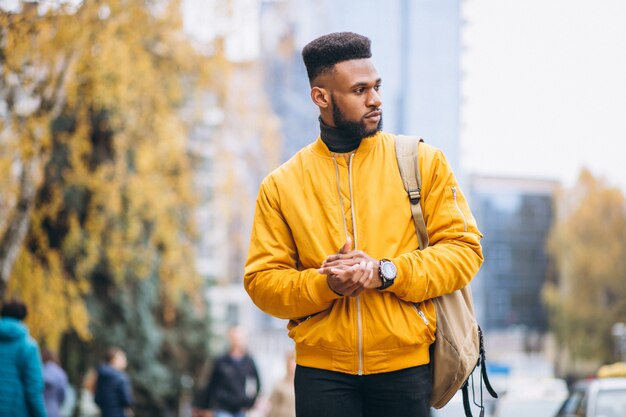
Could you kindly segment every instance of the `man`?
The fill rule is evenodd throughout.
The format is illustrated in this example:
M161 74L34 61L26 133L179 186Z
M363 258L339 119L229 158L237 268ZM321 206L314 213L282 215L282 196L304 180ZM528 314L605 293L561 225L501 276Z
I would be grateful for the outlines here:
M44 402L44 386L41 360L37 344L29 335L28 330L22 322L28 314L27 306L23 303L18 301L10 301L3 304L0 310L0 417L46 417Z
M98 367L95 397L95 402L101 410L101 417L125 417L131 415L128 412L133 402L131 390L130 381L127 375L124 371L127 366L127 360L125 352L121 349L116 347L112 347L107 350L105 357L105 363Z
M428 145L420 146L419 164L422 181L421 202L431 246L420 252L408 199L401 180L396 159L394 136L381 131L382 117L381 80L372 62L369 39L355 33L333 33L314 40L302 50L311 88L311 98L320 110L320 137L264 179L260 187L245 272L244 285L255 304L268 314L289 320L289 334L296 344L297 367L295 378L296 410L298 417L326 416L409 417L428 416L431 385L429 348L435 338L436 320L432 298L463 288L477 272L483 260L478 229L450 167L440 151Z
M251 356L247 353L245 332L239 327L231 327L228 333L230 347L229 352L219 357L215 360L213 369L203 397L199 404L199 409L195 410L196 415L211 417L244 417L247 411L253 406L260 391L260 382L256 366Z

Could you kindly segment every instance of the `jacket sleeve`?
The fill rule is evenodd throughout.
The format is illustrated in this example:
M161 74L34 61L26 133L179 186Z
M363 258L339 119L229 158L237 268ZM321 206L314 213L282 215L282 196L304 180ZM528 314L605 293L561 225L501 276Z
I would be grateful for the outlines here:
M117 386L117 394L121 405L124 408L130 407L133 403L132 393L131 386L129 378L125 373L120 376L119 382Z
M250 408L253 406L257 399L261 389L261 383L257 368L255 363L253 359L251 358L250 358L252 374L251 376L255 382L255 385L256 389L253 397L249 399L248 408Z
M409 302L419 302L449 293L466 286L478 271L483 261L482 249L480 243L481 235L464 196L444 155L438 150L427 145L420 145L420 171L422 175L422 194L421 203L430 241L429 247L424 250L417 250L400 255L392 260L398 269L396 281L388 290L393 292L400 298Z
M325 275L321 275L314 269L298 270L298 260L297 249L290 228L282 215L278 201L276 189L269 176L261 185L257 200L251 235L249 251L244 274L244 286L254 303L267 314L284 319L296 319L320 312L330 308L334 300L340 298L328 286Z
M42 364L38 347L34 341L30 340L27 343L23 352L24 378L24 387L29 415L35 417L45 417L46 413L43 396L44 386Z

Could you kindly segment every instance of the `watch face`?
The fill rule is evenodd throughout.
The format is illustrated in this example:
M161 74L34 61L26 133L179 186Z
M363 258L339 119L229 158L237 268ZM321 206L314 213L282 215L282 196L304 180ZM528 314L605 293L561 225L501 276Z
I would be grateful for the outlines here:
M395 265L391 262L387 261L388 262L383 262L381 266L381 271L384 277L389 280L395 279L397 272Z

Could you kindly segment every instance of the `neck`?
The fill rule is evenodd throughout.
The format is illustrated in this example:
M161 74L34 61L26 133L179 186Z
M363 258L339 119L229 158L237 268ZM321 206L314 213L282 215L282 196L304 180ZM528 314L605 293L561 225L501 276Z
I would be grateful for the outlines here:
M347 153L356 150L360 145L362 138L358 137L346 132L341 129L327 125L320 116L319 120L320 124L320 135L322 140L331 152L338 153Z
M237 348L233 348L232 350L231 348L230 355L234 358L240 358L244 356L245 354L245 349Z

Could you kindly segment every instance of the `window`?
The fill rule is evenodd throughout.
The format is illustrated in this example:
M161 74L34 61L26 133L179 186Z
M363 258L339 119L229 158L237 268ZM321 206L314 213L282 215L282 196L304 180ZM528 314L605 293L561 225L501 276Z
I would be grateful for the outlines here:
M605 390L598 393L596 406L593 415L599 417L621 417L626 416L626 389L614 389L612 390Z

